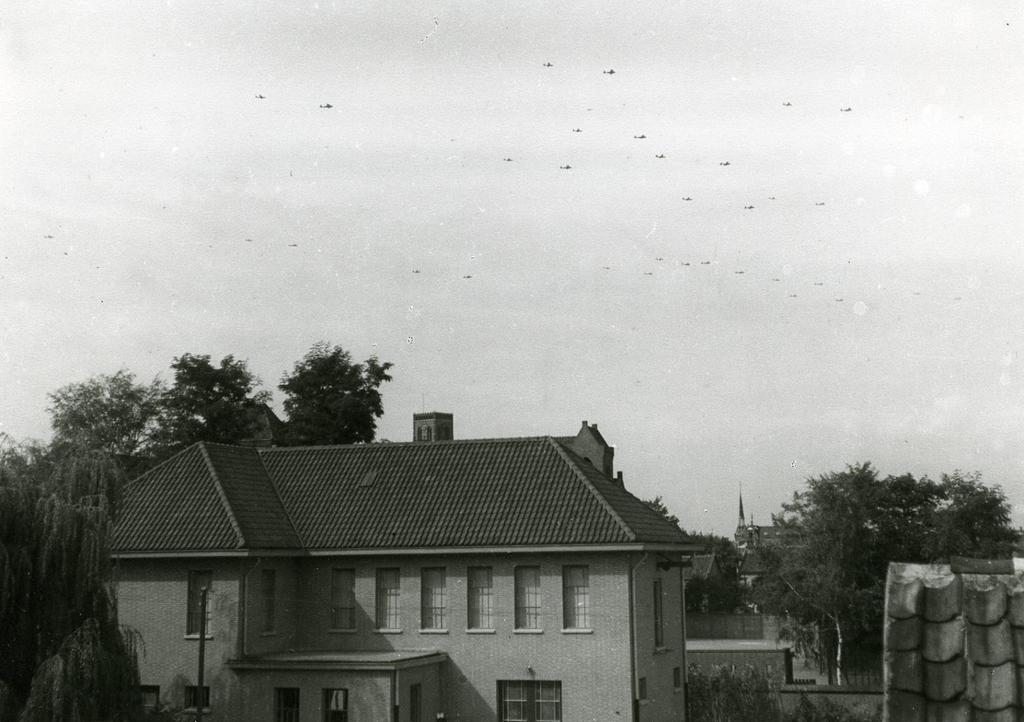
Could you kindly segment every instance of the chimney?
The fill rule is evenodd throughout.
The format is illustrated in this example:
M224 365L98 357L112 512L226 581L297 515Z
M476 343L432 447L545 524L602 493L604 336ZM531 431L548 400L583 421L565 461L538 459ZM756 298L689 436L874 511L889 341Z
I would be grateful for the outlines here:
M414 413L413 418L414 429L413 441L420 442L445 441L453 439L453 415L449 413L435 412Z

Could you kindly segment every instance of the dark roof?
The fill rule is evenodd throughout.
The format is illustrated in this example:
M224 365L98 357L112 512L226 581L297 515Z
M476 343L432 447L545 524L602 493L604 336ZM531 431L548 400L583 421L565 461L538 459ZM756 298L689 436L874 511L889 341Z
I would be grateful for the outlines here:
M755 548L744 550L739 570L740 576L750 576L763 575L766 571L766 566L763 558L759 551Z
M199 443L144 475L129 487L114 537L114 553L252 549L364 550L408 548L639 543L687 543L683 532L551 436L525 438L284 448L251 448Z
M706 579L720 575L721 571L715 553L697 554L691 557L691 566L684 569L684 577L686 580L695 579Z
M951 565L890 564L886 586L885 660L885 684L887 720L1019 720L1017 706L1024 692L1024 577L1010 560L1001 564L954 559Z

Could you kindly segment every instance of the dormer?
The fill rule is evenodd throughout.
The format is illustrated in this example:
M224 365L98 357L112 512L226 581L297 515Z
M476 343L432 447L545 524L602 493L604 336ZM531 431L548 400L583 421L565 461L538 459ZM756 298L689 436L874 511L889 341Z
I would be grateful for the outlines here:
M574 453L590 462L596 468L602 472L609 479L613 479L613 466L614 448L608 445L598 430L597 424L589 424L585 419L575 438L571 441L570 445Z

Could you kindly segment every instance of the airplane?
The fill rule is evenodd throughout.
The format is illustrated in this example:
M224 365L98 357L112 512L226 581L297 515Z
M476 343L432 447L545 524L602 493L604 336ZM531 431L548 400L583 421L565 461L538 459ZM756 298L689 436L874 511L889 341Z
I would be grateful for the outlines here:
M738 270L733 272L735 273L734 274L738 275L742 275L746 272L742 270Z
M840 112L851 112L852 110L851 106L846 108L842 108L841 107Z
M418 269L413 269L412 272L414 274L419 274L420 272L420 270Z
M462 278L465 279L471 279L472 277L472 275L463 275Z
M298 244L292 243L293 244L288 244L288 247L298 247Z
M655 156L655 157L659 159L663 159L667 157L663 154L659 154Z
M728 166L732 164L728 161L724 161L726 162L720 162L719 165L722 166Z
M577 133L581 133L583 131L579 128L573 128L571 132Z
M553 64L549 62L545 62L543 65L543 67L547 67L548 68L553 67Z
M602 71L603 74L613 75L616 72L613 68L608 70Z
M788 102L784 102L783 105L785 107L791 107L792 105L792 103L787 101Z
M560 169L566 170L571 169L571 165L567 165L569 164L563 166L559 166Z
M265 99L265 96L261 94L256 94L255 97L257 99Z
M754 209L754 206L752 205L747 205L749 206L744 206L744 209L749 210Z
M508 162L512 162L513 160L513 159L509 157L505 157L504 159L503 157L503 161Z
M779 282L782 280L779 278L775 277L771 279L773 280L771 281L775 282Z
M325 109L330 109L334 106L329 103L326 104L323 104L319 106L320 108Z
M771 196L767 198L770 200L775 200L776 198L775 196Z
M692 197L687 196L682 198L683 201L691 201L693 200Z
M664 258L659 256L655 258L656 261L660 261L659 262L664 260Z
M815 206L823 206L826 204L823 202L816 202Z
M712 261L706 260L705 261L701 261L701 265L710 265Z
M636 139L646 139L646 135L644 134L640 134L642 135L634 135L633 138Z

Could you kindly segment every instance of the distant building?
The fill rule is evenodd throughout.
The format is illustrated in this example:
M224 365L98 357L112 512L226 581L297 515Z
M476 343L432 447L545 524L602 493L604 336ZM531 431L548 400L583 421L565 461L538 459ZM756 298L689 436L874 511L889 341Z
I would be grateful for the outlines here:
M613 471L613 451L595 426L584 422L576 436L454 440L451 414L415 414L413 442L289 448L195 444L138 478L128 487L113 538L120 620L140 632L144 647L140 663L143 698L149 707L205 708L205 720L259 722L426 722L440 719L550 722L560 720L683 720L685 657L682 556L696 550L678 528L628 492ZM199 689L197 672L202 589L207 588L204 688Z
M756 579L764 574L766 570L760 549L771 544L785 546L799 543L800 535L797 531L773 525L756 525L752 513L748 522L745 516L742 495L740 491L739 500L739 511L737 527L734 533L734 542L740 553L739 574L742 582L747 586L751 586Z

